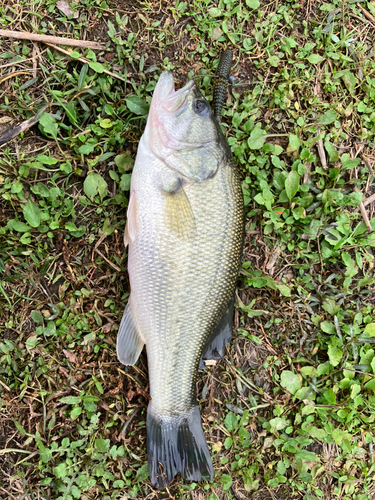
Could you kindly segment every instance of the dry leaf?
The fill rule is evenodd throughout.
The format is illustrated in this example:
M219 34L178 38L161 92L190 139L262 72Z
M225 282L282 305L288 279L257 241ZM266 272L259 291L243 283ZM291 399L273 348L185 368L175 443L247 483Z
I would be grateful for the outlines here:
M78 364L78 361L76 355L67 350L63 349L63 352L66 357L67 358L74 364Z
M66 0L58 0L58 1L56 4L57 7L62 13L68 17L73 16L73 20L74 19L78 18L80 12L76 11L74 13L69 4Z
M3 124L13 121L13 118L9 116L3 116L1 117L0 118L0 124Z

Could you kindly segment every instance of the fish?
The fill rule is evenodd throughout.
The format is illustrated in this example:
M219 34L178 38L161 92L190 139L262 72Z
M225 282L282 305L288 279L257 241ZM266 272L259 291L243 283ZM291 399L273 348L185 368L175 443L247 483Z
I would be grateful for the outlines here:
M227 341L231 336L235 287L242 253L244 213L241 181L228 144L207 100L203 97L193 80L176 91L172 72L163 71L153 93L145 129L139 143L132 175L124 241L128 247L128 269L131 293L117 335L117 354L120 362L128 366L135 364L142 350L146 346L151 399L147 411L147 447L149 476L154 486L160 489L168 487L178 472L187 480L213 479L213 465L202 427L200 412L196 398L196 383L198 368L202 360L222 355Z

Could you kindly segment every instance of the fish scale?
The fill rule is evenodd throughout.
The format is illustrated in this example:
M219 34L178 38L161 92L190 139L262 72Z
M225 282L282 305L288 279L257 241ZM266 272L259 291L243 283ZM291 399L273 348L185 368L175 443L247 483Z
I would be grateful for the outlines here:
M244 214L241 184L230 150L209 106L191 82L178 93L169 92L170 76L164 72L155 91L145 132L140 142L132 177L127 230L129 245L128 267L132 293L118 334L118 355L123 364L134 364L145 342L147 350L151 401L149 405L147 421L149 470L152 482L160 488L168 485L179 470L186 479L199 480L203 477L212 477L212 464L202 430L199 411L196 400L196 379L198 367L207 339L212 337L233 296L241 257ZM193 111L197 101L207 106L207 115L197 116ZM185 122L179 122L179 115L184 116ZM179 139L181 145L174 151Z

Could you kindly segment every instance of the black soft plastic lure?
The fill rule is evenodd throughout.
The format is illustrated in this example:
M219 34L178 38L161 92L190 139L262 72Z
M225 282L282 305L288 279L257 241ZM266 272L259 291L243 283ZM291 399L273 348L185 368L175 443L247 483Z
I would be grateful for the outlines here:
M231 84L230 74L232 62L232 50L226 50L221 57L219 64L217 69L216 76L213 87L213 95L212 108L214 112L216 119L220 124L221 118L221 113L224 103L226 95L228 85Z

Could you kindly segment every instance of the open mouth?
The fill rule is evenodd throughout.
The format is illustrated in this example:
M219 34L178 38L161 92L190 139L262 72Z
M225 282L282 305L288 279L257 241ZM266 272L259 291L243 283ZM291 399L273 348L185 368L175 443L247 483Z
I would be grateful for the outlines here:
M188 104L188 95L191 89L195 86L195 82L191 79L185 86L176 91L174 89L174 81L172 88L169 93L168 97L163 100L162 105L165 110L170 112L179 114L184 111L184 110Z

